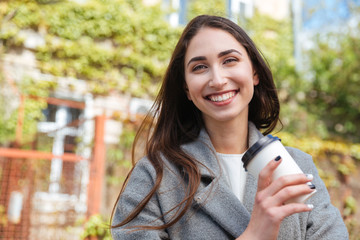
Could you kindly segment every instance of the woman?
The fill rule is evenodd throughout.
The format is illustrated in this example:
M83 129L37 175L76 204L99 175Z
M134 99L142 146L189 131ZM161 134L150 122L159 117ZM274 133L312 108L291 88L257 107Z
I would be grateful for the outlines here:
M281 162L281 155L273 160L262 170L258 179L246 173L242 166L241 159L245 151L262 136L271 132L275 127L279 118L279 103L271 72L253 42L241 28L225 18L203 15L195 18L186 27L172 55L161 89L151 112L144 121L137 136L147 132L146 156L136 163L126 180L113 211L112 222L112 235L114 239L293 239L348 239L348 234L339 212L331 203L327 190L320 178L310 156L294 148L287 148L305 174L288 175L272 182L271 175ZM284 204L287 200L314 191L318 192L306 203L292 203Z

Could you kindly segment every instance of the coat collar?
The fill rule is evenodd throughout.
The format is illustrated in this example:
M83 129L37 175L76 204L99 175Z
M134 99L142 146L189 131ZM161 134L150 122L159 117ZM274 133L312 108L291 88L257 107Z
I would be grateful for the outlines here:
M184 150L190 153L199 162L200 174L201 172L203 182L195 196L194 202L200 206L205 212L225 230L235 238L239 236L245 229L249 223L257 187L257 180L249 174L247 176L245 193L243 202L242 204L232 192L224 178L216 156L216 152L211 142L210 138L205 129L202 129L197 140L184 146ZM263 135L258 131L253 123L249 122L249 146L251 146Z
M206 130L203 128L200 132L197 140L191 143L183 148L188 151L199 161L200 165L200 171L203 176L213 176L217 176L220 172L220 168L218 162L216 158L216 151L214 147ZM252 122L249 122L248 127L248 142L250 147L262 137L263 137L262 133L260 132Z

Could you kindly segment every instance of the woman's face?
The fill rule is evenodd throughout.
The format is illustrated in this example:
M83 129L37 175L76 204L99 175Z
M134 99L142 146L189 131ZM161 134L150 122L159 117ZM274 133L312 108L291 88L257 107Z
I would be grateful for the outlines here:
M248 106L253 96L254 87L259 81L257 75L252 68L252 64L244 47L229 33L220 29L206 27L200 30L191 40L185 55L185 78L187 90L186 91L188 99L191 100L202 113L204 121L206 125L226 122L243 119L247 121L248 117Z

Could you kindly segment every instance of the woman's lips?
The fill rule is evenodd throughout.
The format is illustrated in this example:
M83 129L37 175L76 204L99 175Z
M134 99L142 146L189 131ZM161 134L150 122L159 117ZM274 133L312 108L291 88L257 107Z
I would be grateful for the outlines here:
M215 94L207 95L206 98L207 99L213 102L223 102L228 100L232 98L236 95L239 90L233 90L235 91L231 91L219 94Z

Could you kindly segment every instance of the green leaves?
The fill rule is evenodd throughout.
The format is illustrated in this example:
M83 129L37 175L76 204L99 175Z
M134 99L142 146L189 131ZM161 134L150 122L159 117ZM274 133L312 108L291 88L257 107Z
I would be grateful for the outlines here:
M179 29L171 28L165 20L164 14L159 6L145 7L140 2L127 0L90 0L81 5L71 1L63 1L51 4L41 4L36 1L29 1L25 4L21 1L12 1L6 4L6 11L0 13L4 16L16 8L17 13L11 23L15 26L11 31L2 32L1 38L5 43L6 51L10 51L14 46L20 29L33 29L46 38L46 45L38 47L35 51L38 62L38 66L42 72L58 76L69 76L89 81L93 94L106 94L112 90L129 93L135 96L147 97L151 98L156 95L157 87L161 79L175 43L180 34Z
M1 93L0 98L0 135L0 145L6 145L15 140L16 129L18 121L22 120L23 124L22 127L22 143L26 144L32 141L37 131L36 125L43 117L42 110L48 106L45 100L37 99L32 99L28 97L24 98L23 115L19 112L20 104L20 96L16 94L11 96L11 99ZM24 78L19 87L20 93L24 96L28 96L34 95L42 97L47 97L50 89L54 88L54 83L50 82L37 82L30 78ZM17 103L15 105L9 104L9 101ZM4 85L0 87L6 86Z
M109 223L104 220L101 216L97 214L98 215L93 215L85 222L84 226L84 230L81 236L79 237L82 239L87 239L92 237L96 237L96 239L109 240L113 239L112 238L110 232Z
M187 19L189 20L193 18L198 15L203 14L217 15L222 16L226 16L226 1L222 0L191 0L193 1L188 1L188 10Z
M317 114L327 127L329 132L333 135L338 135L353 141L360 142L360 128L360 101L359 97L360 89L360 75L358 71L360 68L360 38L356 36L351 35L352 30L348 29L348 34L338 33L327 34L326 36L319 37L316 42L316 47L309 52L311 61L310 68L312 75L310 86L311 91L308 95L308 101L309 111Z

